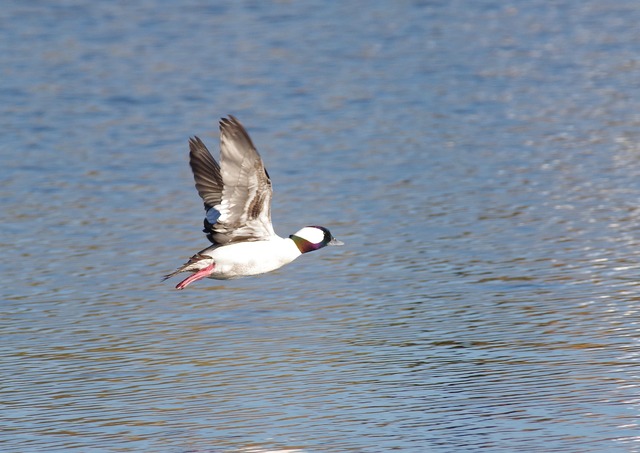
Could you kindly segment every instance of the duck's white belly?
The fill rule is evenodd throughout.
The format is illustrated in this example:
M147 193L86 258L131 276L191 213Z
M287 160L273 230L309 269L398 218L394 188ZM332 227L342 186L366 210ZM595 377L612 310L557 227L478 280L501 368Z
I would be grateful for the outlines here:
M212 257L214 261L214 269L209 278L218 279L230 279L270 272L291 262L301 254L291 239L277 238L266 241L244 242L227 245L216 248L209 252L203 253Z

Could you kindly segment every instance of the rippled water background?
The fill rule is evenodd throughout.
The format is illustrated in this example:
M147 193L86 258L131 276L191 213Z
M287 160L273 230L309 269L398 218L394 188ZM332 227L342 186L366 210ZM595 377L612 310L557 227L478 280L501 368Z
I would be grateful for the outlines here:
M640 451L640 275L640 9L635 1L267 2L117 2L9 0L0 11L0 190L1 210L0 451L299 452ZM197 133L217 155L217 118L231 112L246 124L275 182L273 221L281 236L308 224L323 224L348 245L311 254L271 275L228 282L202 281L181 292L159 278L208 243L200 231L203 212L187 164L187 138Z

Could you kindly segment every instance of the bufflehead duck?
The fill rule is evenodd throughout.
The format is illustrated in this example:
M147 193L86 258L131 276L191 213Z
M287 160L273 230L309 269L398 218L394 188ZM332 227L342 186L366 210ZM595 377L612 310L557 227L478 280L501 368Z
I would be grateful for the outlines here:
M332 236L328 229L320 226L306 226L287 238L283 238L275 234L271 221L271 208L272 188L270 178L257 151L242 124L234 116L220 119L220 165L216 162L202 141L197 137L190 139L190 163L194 176L196 188L204 203L206 214L204 221L204 231L212 245L195 254L181 267L164 277L165 280L181 272L194 272L175 287L182 290L192 283L203 278L230 279L266 273L277 269L291 262L302 254L331 245L344 245Z

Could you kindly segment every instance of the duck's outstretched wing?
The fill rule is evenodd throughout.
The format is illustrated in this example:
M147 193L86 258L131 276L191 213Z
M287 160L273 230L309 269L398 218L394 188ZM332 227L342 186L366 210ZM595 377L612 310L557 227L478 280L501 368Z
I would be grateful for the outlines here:
M193 170L197 190L204 202L206 211L205 230L210 241L217 245L240 241L252 241L265 240L275 236L271 221L270 210L272 191L270 179L259 155L245 129L236 118L230 116L220 120L221 161L219 166L204 145L197 137L190 141L190 163Z
M196 188L201 198L203 199L205 208L207 211L221 202L223 189L223 182L219 165L212 156L202 141L197 136L189 140L190 154L190 165L194 176Z

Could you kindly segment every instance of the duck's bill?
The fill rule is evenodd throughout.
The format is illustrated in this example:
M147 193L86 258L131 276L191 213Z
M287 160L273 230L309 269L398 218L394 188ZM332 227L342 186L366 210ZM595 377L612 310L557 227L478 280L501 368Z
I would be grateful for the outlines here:
M345 243L341 241L336 239L337 238L333 238L329 241L328 245L339 246L345 245L343 244Z

